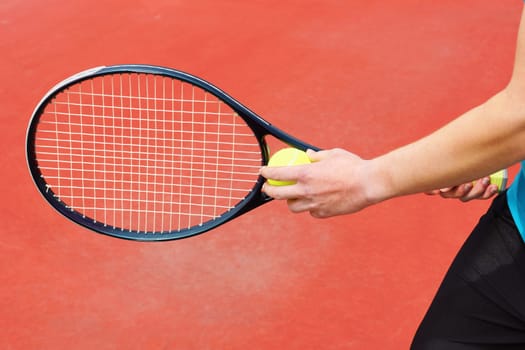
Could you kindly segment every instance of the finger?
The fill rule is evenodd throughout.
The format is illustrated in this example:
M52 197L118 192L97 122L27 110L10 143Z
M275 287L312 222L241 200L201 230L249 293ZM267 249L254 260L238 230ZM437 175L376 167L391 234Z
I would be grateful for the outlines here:
M331 151L316 151L309 149L306 151L307 155L312 162L316 162L320 161L325 158L329 153Z
M485 177L483 178L478 180L474 182L474 185L473 185L471 190L466 192L465 195L460 198L462 201L466 202L475 199L481 199L490 184L490 179L489 177Z
M452 191L453 190L457 188L457 186L455 187L448 187L440 189L439 188L439 192L443 193Z
M497 185L493 184L489 185L481 197L481 199L489 199L491 198L499 192L499 189Z
M449 192L457 187L446 187L448 188L437 189L425 192L425 194L430 195L441 195L443 193Z
M270 197L278 200L282 200L297 199L303 197L303 191L301 190L301 186L296 184L292 185L280 186L273 186L268 183L265 183L262 188L262 192L263 192Z
M441 197L449 199L456 199L461 198L467 195L468 193L472 188L472 184L471 183L467 183L461 185L446 189L447 190L441 189L440 192Z
M313 208L311 202L305 199L288 199L287 202L288 207L291 212L295 213L299 213L309 211Z
M269 167L265 166L260 169L260 175L267 179L270 179L280 181L296 181L299 177L300 172L301 174L302 168L306 165L295 165L293 166L285 166Z
M423 192L427 195L436 195L440 194L440 190L434 190L425 192Z
M315 218L320 219L328 218L338 214L333 214L333 213L329 211L325 211L320 209L316 209L314 210L310 210L310 215Z

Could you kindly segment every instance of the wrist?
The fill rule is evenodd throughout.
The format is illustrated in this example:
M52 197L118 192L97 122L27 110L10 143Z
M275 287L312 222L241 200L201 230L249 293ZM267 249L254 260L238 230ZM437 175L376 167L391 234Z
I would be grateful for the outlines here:
M364 169L364 178L366 182L364 188L366 192L365 195L369 204L372 205L387 200L396 196L394 189L392 178L392 174L389 172L389 168L383 165L381 158L374 158L376 159L367 160Z

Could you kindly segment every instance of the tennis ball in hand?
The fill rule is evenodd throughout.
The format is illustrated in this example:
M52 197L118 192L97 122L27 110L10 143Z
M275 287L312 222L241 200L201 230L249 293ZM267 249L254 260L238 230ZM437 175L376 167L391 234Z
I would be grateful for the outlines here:
M507 169L503 169L494 173L489 176L491 185L497 185L498 191L499 192L501 192L506 189L507 182L508 178L508 173ZM477 181L475 181L471 184L475 185Z
M268 163L268 167L291 166L296 165L307 164L311 163L310 159L305 152L294 148L285 148L276 152L270 159ZM282 186L291 185L295 183L294 181L283 181L268 179L268 184L275 186Z
M504 169L490 175L490 183L498 186L498 191L503 191L506 187L508 176L508 170Z

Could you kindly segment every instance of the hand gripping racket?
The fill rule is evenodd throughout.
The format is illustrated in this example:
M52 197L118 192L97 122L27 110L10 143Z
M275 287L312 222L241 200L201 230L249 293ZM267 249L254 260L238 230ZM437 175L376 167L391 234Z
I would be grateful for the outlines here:
M205 232L229 221L271 200L260 191L265 179L257 173L261 166L267 164L269 156L266 137L270 135L298 149L318 149L276 128L218 88L195 76L168 68L144 65L118 65L91 69L68 78L49 91L35 109L27 133L27 160L34 182L47 201L60 213L75 222L97 232L121 238L145 241L158 241L184 238Z

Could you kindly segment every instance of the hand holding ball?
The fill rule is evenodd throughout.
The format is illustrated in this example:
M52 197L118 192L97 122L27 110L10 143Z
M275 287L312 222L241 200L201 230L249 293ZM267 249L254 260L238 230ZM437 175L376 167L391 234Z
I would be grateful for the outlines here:
M312 163L305 152L294 148L285 148L276 152L270 159L268 163L268 167L290 166L306 164ZM275 186L282 186L291 185L295 183L294 181L283 181L268 179L268 184Z
M508 171L507 169L503 169L494 173L489 176L490 181L489 184L492 185L496 185L498 189L498 192L501 192L505 190L507 185L508 177ZM473 187L475 185L477 181L473 181L472 183Z

